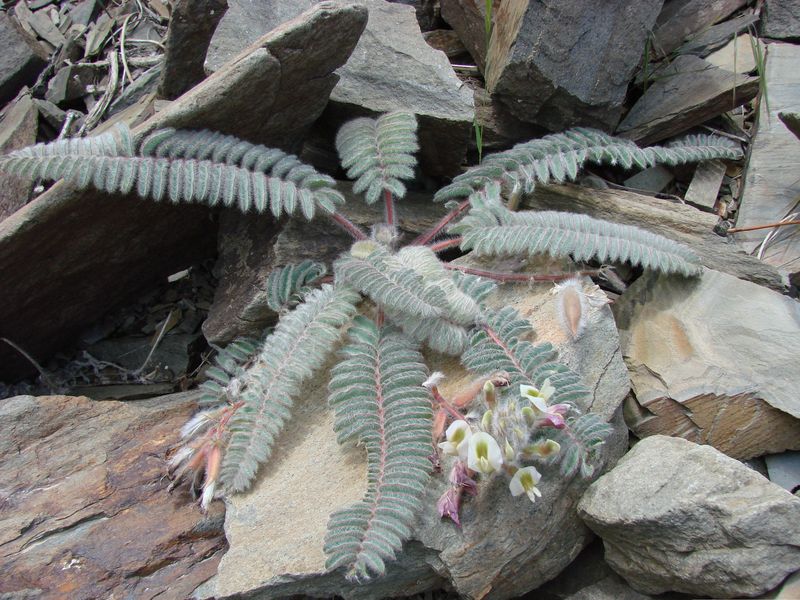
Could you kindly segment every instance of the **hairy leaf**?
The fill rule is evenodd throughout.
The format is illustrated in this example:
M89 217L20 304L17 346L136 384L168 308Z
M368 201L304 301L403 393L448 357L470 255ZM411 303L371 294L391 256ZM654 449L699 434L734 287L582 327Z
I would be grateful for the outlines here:
M532 443L544 441L548 438L557 442L561 445L562 451L554 457L559 463L561 475L566 478L571 478L580 472L581 478L588 479L592 477L596 468L593 462L597 450L613 432L613 427L594 414L586 414L576 417L567 418L567 427L561 430L549 428L545 430L541 430L532 438Z
M267 305L276 312L280 312L292 306L301 300L302 296L311 289L309 285L318 280L327 273L327 268L324 264L308 260L274 269L270 274L267 281Z

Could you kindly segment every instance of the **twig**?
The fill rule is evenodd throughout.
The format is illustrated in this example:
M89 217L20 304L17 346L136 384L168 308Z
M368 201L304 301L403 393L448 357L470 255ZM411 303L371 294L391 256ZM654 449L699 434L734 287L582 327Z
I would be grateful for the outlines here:
M129 70L127 60L125 48L126 44L126 32L128 24L133 14L128 14L125 18L122 25L120 35L120 56L123 68L123 72L125 76L131 84L135 82Z
M156 40L142 39L135 38L127 39L127 44L151 44L156 46L163 51L165 51L165 47L164 44Z
M364 240L368 237L364 231L341 214L337 213L333 213L328 216L342 228L352 236L355 240Z
M13 348L31 363L38 371L42 380L51 392L57 391L60 387L54 383L42 366L29 354L19 346L10 340L4 337L3 336L0 340L4 342Z
M134 373L135 375L140 376L151 359L156 349L162 340L166 332L172 316L173 312L171 311L165 320L147 356L142 364Z
M429 246L432 251L436 253L441 252L448 249L459 245L463 240L463 238L459 236L460 237L453 238L436 243Z
M446 215L429 231L418 236L412 243L412 245L424 245L431 241L440 232L453 220L471 205L469 200L463 200L456 208Z
M548 274L541 275L537 274L515 273L498 272L473 268L454 264L448 263L444 265L446 269L453 270L457 270L465 273L479 276L501 282L545 282L560 281L579 276L597 276L601 274L602 270L586 270L568 273Z
M385 210L385 218L388 225L393 226L395 225L395 213L394 200L391 191L387 189L388 190L384 190Z
M726 233L735 233L765 229L771 228L775 228L788 225L800 225L800 220L791 220L789 221L784 221L767 224L750 226L742 227L737 227L728 229Z
M119 71L116 50L109 54L110 67L109 71L109 81L105 91L101 98L95 105L90 112L79 131L79 135L83 135L87 130L91 130L102 118L109 106L116 91L119 79Z

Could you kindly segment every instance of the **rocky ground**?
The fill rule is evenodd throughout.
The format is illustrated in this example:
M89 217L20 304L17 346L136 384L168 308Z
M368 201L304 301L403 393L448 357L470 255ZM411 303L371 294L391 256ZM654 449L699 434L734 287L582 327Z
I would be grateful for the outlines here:
M329 513L364 493L363 456L337 447L325 403L326 380L307 388L271 467L248 494L215 503L202 515L185 485L167 493L166 463L178 443L180 427L196 408L196 389L218 348L243 335L260 336L278 317L266 304L266 280L271 269L308 258L330 262L350 241L324 222L277 221L228 209L165 205L0 175L0 593L3 598L282 598L289 597L542 598L548 600L729 597L800 598L800 303L800 142L795 114L800 111L800 2L796 0L493 1L488 22L484 0L349 1L249 0L17 0L0 9L0 153L59 138L96 134L122 122L140 134L164 127L213 129L292 152L342 181L332 137L345 120L402 108L418 115L420 175L398 210L401 234L409 239L430 227L442 214L431 192L489 152L575 125L603 129L647 146L691 132L713 132L743 143L746 160L667 169L590 168L576 184L540 186L524 207L572 211L647 229L690 246L706 268L697 279L656 276L620 264L614 278L597 280L613 304L598 310L588 334L576 345L556 325L550 284L504 284L490 302L517 308L594 392L587 409L614 426L602 453L603 474L590 486L549 478L542 501L522 507L498 485L483 486L462 514L463 530L439 519L434 507L447 482L434 480L413 538L385 578L356 586L325 570L322 542ZM367 227L380 212L357 201L344 181L348 218ZM455 361L433 357L454 390L467 376Z

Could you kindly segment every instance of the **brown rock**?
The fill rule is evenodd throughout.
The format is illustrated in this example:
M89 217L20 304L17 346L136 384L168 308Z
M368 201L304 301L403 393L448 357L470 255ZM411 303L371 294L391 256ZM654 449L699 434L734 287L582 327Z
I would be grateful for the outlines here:
M0 403L0 476L4 483L0 514L0 542L4 549L0 562L0 596L21 597L28 593L40 599L133 597L183 600L191 595L194 588L213 575L226 545L222 531L222 505L213 503L210 516L204 517L185 492L166 493L166 455L171 445L177 442L180 427L195 408L192 394L178 394L140 402L98 402L80 397L16 397Z
M36 140L38 124L38 111L29 93L23 93L8 107L0 125L0 154L4 154L23 147L34 144ZM33 182L10 176L0 173L0 221L27 203L30 197L33 187Z
M175 99L205 78L203 64L210 40L217 25L227 9L227 0L177 0L173 5L165 46L165 61L158 92L164 98Z
M433 48L444 52L449 59L460 55L466 53L466 48L456 33L453 30L439 29L423 33L424 40Z
M485 24L485 16L486 4L485 0L441 0L442 17L453 29L457 34L481 71L485 71L487 47L487 38ZM492 15L496 14L502 0L492 0Z
M618 126L616 133L646 146L674 136L753 99L759 91L759 78L734 73L719 68L704 60L692 55L680 55L665 67L653 73L654 81Z
M609 130L618 123L630 79L641 58L648 32L654 23L663 0L631 2L617 0L594 3L583 0L561 0L557 2L536 2L529 0L504 0L496 14L485 74L487 90L502 99L517 118L556 130L582 124Z

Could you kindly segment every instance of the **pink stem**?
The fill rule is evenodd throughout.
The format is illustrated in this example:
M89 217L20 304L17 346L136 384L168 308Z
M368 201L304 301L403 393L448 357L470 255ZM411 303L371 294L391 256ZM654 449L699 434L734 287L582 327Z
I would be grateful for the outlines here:
M601 270L586 270L573 273L566 273L539 275L534 274L514 273L504 273L478 269L448 263L444 264L445 268L483 277L502 282L529 282L552 281L560 281L578 276L595 276L599 274Z
M365 232L361 230L358 226L339 213L333 213L329 215L331 219L351 235L355 240L364 240L368 237Z
M452 247L457 246L463 241L461 236L451 239L445 240L429 246L432 251L436 253L443 251Z
M427 232L422 234L413 241L411 245L424 245L428 243L448 225L452 221L471 205L469 200L464 200L454 209L440 220L432 229Z
M440 405L447 412L456 420L463 420L464 416L456 409L452 406L447 401L441 394L435 386L431 388L431 392L434 398Z
M391 226L395 226L395 218L394 201L392 193L388 190L384 190L385 206L385 216L387 224Z

